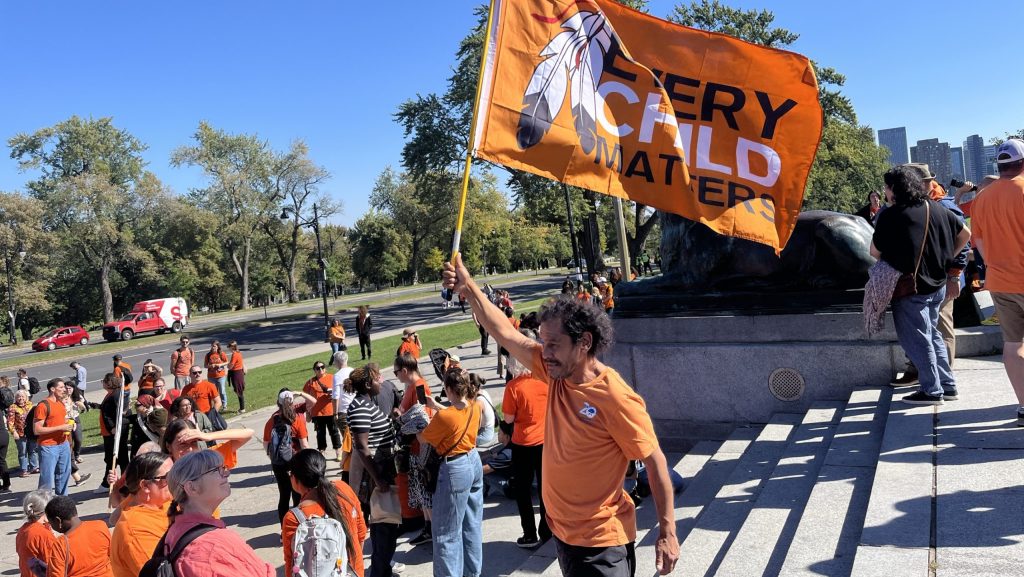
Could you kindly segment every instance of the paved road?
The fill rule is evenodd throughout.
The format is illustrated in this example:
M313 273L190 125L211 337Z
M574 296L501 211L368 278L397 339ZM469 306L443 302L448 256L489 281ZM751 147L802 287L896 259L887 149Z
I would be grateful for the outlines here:
M321 317L280 321L264 326L253 325L209 332L193 339L193 346L199 354L205 354L211 340L218 339L224 344L231 339L238 341L246 358L318 342L323 338ZM467 312L464 316L457 307L445 310L440 307L440 298L434 295L375 307L371 309L375 332L379 332L447 320L461 320L471 318ZM558 290L563 277L552 275L540 275L494 283L494 286L509 290L514 302L521 302L536 299ZM145 360L151 358L167 372L170 354L177 346L176 341L144 346L147 337L140 337L130 343L133 348L123 353L125 361L132 365L137 377ZM105 373L112 369L112 351L78 359L88 371L88 392L100 391L99 382ZM29 368L29 373L43 383L54 377L64 377L74 374L69 367L70 358ZM347 300L347 304L338 299L337 306L330 302L332 312L339 311L346 330L353 335L349 346L358 346L354 334L357 300ZM249 320L263 320L263 311L244 313ZM9 375L13 378L17 369L13 367L0 373ZM232 318L219 323L233 323L243 319ZM193 330L203 327L197 322L189 327ZM289 307L286 314L294 314L297 309ZM310 314L314 316L319 307L312 307ZM87 347L82 354L89 354ZM45 391L41 391L40 396L45 396Z

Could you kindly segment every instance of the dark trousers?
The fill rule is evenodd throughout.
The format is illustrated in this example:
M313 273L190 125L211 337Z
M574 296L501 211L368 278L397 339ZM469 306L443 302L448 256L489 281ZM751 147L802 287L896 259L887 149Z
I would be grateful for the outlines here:
M104 448L104 458L105 468L103 478L103 483L106 487L106 473L113 469L114 435L102 436ZM121 446L118 452L117 465L122 475L128 464L129 459L128 436L122 433L121 440Z
M10 435L5 425L0 428L0 488L9 488L11 484L7 462L8 447L10 442Z
M283 521L284 516L292 506L298 506L301 496L296 492L292 490L291 480L288 466L284 465L272 465L272 469L279 491L279 498L277 510L279 521Z
M360 350L362 359L366 359L368 357L372 357L371 342L369 335L359 335L358 339L359 341Z
M371 545L371 564L369 577L393 577L391 564L396 548L400 525L389 523L374 523L369 525Z
M485 355L488 351L489 335L482 326L478 326L478 330L481 338L481 353Z
M327 434L329 431L333 450L338 450L341 446L341 438L335 418L332 414L331 416L323 416L313 417L313 423L315 428L317 440L317 449L322 452L327 448Z
M543 450L543 445L527 446L511 444L512 458L513 488L524 536L528 538L538 537L538 527L535 521L532 500L532 485L535 475L537 480L540 513L539 536L543 541L551 538L551 533L546 522L546 513L541 491L542 481L541 467Z
M73 460L78 458L80 456L82 445L82 426L80 417L75 417L76 426L75 430L72 434L71 441L72 439L72 456Z
M564 577L634 577L636 568L634 543L619 546L605 547L587 547L568 545L555 537L557 555L560 567Z

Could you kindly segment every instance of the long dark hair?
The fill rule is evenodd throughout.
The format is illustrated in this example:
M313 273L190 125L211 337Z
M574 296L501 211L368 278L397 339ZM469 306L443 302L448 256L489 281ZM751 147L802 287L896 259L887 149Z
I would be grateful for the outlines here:
M276 403L279 410L279 416L281 420L290 426L296 421L296 414L294 404L290 398L286 401L282 400L280 394L290 389L286 388L282 388L279 392L278 398Z
M905 165L899 165L891 168L883 175L883 180L892 192L894 204L907 206L915 205L928 198L928 187L917 171Z
M338 520L345 534L349 558L352 559L357 553L356 545L347 523L346 514L340 504L342 497L339 490L327 477L327 464L325 458L318 450L308 448L302 450L295 454L289 464L291 475L304 487L314 489L314 498L323 508L328 517Z
M172 421L168 424L161 440L161 450L169 455L172 454L170 447L177 435L186 429L197 429L196 425L186 419L179 418Z

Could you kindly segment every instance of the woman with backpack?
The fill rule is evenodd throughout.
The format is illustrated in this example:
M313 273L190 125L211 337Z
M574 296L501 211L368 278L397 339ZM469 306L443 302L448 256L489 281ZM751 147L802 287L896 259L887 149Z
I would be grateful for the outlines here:
M289 473L289 467L294 455L308 447L308 435L305 417L295 411L293 393L285 388L280 391L277 400L277 410L266 422L263 434L263 443L265 451L271 461L272 471L279 490L279 499L277 509L279 521L283 519L289 508L289 497L294 506L298 506L301 495L293 489Z
M282 523L285 574L294 574L293 567L304 568L306 575L321 575L311 567L311 560L307 557L299 559L296 554L311 549L307 546L314 537L313 527L305 524L310 520L315 524L323 523L315 518L337 520L336 531L339 540L336 544L338 551L329 551L330 557L339 558L343 555L348 566L357 577L364 577L364 567L362 545L367 535L367 529L357 496L350 486L341 480L331 482L327 477L327 462L321 453L311 449L305 449L296 453L291 462L291 488L302 496L296 507L285 514ZM343 564L342 574L348 575ZM303 520L298 519L297 512L302 515Z
M119 490L124 498L130 496L133 504L122 511L114 527L111 544L111 563L114 577L137 577L142 567L151 557L160 539L167 530L169 521L165 508L172 498L168 489L167 476L173 464L169 456L161 452L150 452L136 456L130 463L125 475L125 485Z
M242 537L226 527L225 523L212 515L231 492L229 477L230 472L219 452L209 450L199 450L185 455L176 461L167 476L168 489L173 499L168 510L170 525L165 535L163 551L158 546L154 556L168 557L182 538L190 540L177 557L171 561L176 577L277 577L273 566L259 558Z

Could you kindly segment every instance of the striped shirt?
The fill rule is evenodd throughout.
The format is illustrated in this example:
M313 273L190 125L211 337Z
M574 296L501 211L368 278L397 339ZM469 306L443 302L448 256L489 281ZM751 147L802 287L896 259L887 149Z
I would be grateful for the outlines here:
M349 405L347 415L348 425L353 434L368 433L368 446L371 451L382 445L390 445L393 441L393 428L389 419L367 395L358 395Z

